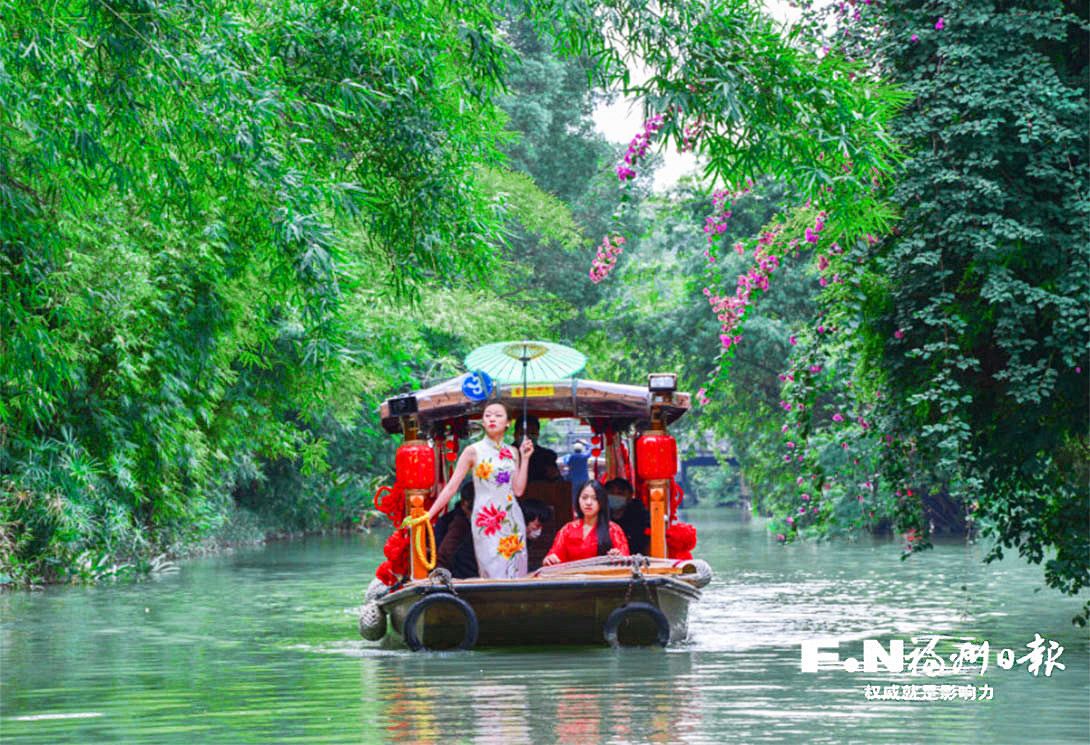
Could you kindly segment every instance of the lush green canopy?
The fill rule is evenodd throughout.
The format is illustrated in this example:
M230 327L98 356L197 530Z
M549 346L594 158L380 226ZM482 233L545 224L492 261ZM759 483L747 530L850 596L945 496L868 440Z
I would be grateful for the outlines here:
M891 523L925 540L938 504L996 531L1000 543L1045 564L1048 582L1072 593L1087 583L1087 314L1086 7L1034 0L935 11L903 2L838 5L785 33L753 2L531 0L505 5L462 1L252 3L241 0L65 0L52 4L0 1L0 583L96 574L109 561L142 555L216 530L243 506L280 525L306 529L358 514L387 467L389 447L373 423L374 397L451 372L468 348L505 335L549 335L587 348L599 373L632 376L671 363L711 397L700 423L731 435L743 467L785 537ZM605 88L639 98L660 139L701 153L709 185L732 184L734 215L694 183L655 203L645 201L651 156L635 155L636 180L618 193L620 154L594 132L589 114ZM630 239L613 285L590 282L593 243L616 231ZM735 291L737 275L747 276L743 315L709 308ZM650 71L639 83L629 72L632 62Z

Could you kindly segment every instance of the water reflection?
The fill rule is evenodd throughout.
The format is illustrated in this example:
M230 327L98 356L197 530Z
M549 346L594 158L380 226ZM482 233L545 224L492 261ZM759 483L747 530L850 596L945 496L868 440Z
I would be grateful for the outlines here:
M760 527L728 522L711 512L688 516L717 575L690 613L691 640L668 649L512 649L416 654L390 643L372 644L359 640L351 613L381 556L382 536L300 542L188 563L180 573L150 584L71 588L0 595L0 739L22 745L246 743L438 743L751 745L755 743L1022 743L1025 720L1034 722L1033 743L1085 742L1090 728L1090 641L1069 622L1082 601L1036 590L1041 571L1014 558L987 567L979 563L979 547L952 544L902 563L895 547L871 541L779 547ZM1063 645L1065 669L1048 678L993 668L972 682L994 686L994 701L874 702L863 697L864 685L905 683L893 675L853 675L839 669L800 675L800 642L822 636L837 637L844 658L868 638L888 640L929 632L989 639L994 648L1020 648L1038 633Z
M426 745L449 741L452 732L459 732L462 741L479 745L529 745L533 744L584 745L600 742L673 743L687 741L684 735L699 732L704 704L700 685L692 685L692 655L655 650L592 650L555 652L522 651L363 656L361 662L379 708L379 724L389 742L411 742Z

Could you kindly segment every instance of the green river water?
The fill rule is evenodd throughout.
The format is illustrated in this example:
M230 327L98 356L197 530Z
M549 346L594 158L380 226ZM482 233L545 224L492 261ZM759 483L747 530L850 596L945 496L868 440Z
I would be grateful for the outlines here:
M691 640L662 649L546 648L417 654L359 638L353 613L380 558L384 534L298 540L184 563L180 572L137 584L55 588L0 596L0 742L21 744L356 743L450 744L739 743L1087 743L1090 739L1090 654L1087 633L1069 623L1083 602L1041 589L1041 570L1013 557L987 567L979 561L984 548L953 542L902 563L896 541L777 545L758 520L741 522L722 510L692 510L685 516L699 531L698 555L711 562L716 576L690 614ZM863 640L905 640L906 652L926 646L911 639L935 634L990 642L988 670L981 676L979 660L956 675L933 677L822 666L815 674L800 671L802 642L822 638L837 639L840 658L862 657ZM1064 647L1049 675L1030 673L1028 660L1003 670L995 658L1006 647L1021 659L1037 634ZM938 685L938 700L900 700L904 687ZM898 685L897 699L868 699L867 685L889 694ZM942 685L951 686L962 697L942 700ZM959 641L946 639L937 648L947 655Z

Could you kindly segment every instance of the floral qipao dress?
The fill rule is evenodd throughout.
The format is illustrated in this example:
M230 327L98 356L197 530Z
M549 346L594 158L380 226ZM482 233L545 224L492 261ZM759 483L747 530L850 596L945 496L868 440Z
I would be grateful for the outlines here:
M481 577L502 578L515 578L527 575L527 556L524 518L513 491L513 481L517 470L520 454L512 445L497 446L486 437L473 445L476 456L476 464L472 471L475 490L474 506L471 518L475 553Z

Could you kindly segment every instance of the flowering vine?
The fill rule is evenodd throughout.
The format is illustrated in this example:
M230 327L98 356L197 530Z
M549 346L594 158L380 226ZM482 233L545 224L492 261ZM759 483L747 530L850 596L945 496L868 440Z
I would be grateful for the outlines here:
M618 236L606 236L598 248L597 255L590 270L590 279L596 284L607 278L616 264L617 258L624 251L621 247L625 242L625 238Z

